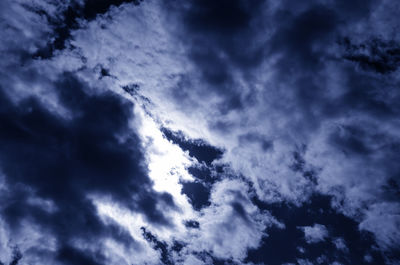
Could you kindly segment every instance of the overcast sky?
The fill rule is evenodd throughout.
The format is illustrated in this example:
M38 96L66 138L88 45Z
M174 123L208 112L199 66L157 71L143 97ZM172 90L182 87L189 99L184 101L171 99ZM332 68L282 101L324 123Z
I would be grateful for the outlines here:
M0 265L218 265L400 264L400 2L395 0L311 0L307 1L219 0L166 1L156 0L2 0L0 7Z

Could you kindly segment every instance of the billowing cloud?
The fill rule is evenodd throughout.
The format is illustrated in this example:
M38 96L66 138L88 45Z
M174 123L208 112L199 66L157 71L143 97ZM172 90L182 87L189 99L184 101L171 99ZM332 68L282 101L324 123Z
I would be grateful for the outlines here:
M400 44L398 12L400 6L395 0L335 1L313 0L294 3L287 1L161 1L62 1L58 2L17 0L0 2L0 50L4 58L0 63L0 262L12 264L263 264L360 264L364 262L395 264L399 259L399 135L399 98Z
M188 247L196 252L199 249L207 251L217 258L228 259L239 261L245 259L248 248L257 248L263 236L266 236L265 229L269 226L276 225L281 228L282 225L266 212L262 212L253 204L246 194L247 189L246 184L239 181L225 180L216 184L213 189L211 197L211 205L201 211L201 216L198 220L199 224L199 228L193 231L193 237Z
M152 184L146 169L139 139L130 125L132 103L118 99L113 93L87 95L85 84L66 73L55 85L61 102L72 114L67 117L61 117L51 112L32 97L15 104L3 93L1 99L1 143L3 147L1 157L1 167L5 178L6 192L2 194L2 219L9 225L9 229L18 231L25 220L29 220L55 237L55 248L58 249L57 259L68 262L75 259L90 259L92 250L78 250L74 242L90 240L94 243L97 237L110 237L129 244L135 243L125 231L111 224L107 225L103 224L98 217L94 206L88 196L95 195L107 197L131 210L141 212L148 221L166 225L170 224L159 207L174 209L173 198L167 193L157 193L152 190Z
M308 243L316 243L325 240L329 233L325 226L320 224L315 224L312 226L307 226L298 228L301 229L304 233L305 239L307 242Z

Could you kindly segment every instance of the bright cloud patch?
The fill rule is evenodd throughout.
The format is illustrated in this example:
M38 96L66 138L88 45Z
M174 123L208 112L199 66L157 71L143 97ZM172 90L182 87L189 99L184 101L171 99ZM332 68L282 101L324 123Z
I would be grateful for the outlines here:
M300 227L299 229L303 230L305 238L308 244L309 243L316 243L322 241L328 236L328 232L325 226L320 224L315 224L312 226Z

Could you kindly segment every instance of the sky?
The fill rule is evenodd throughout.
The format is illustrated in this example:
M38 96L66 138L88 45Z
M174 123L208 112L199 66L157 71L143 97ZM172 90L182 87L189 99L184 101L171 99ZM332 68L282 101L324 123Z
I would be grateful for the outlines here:
M400 19L400 2L395 0L309 0L305 1L239 0L58 0L2 0L0 7L0 265L225 265L400 264Z

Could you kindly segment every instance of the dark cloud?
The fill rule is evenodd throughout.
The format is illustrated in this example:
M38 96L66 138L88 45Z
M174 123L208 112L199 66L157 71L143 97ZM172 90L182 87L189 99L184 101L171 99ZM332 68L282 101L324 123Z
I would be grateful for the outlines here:
M152 190L152 183L148 177L140 142L134 128L130 128L129 122L132 118L132 104L109 92L103 94L96 92L88 92L86 85L71 74L65 73L54 85L62 105L70 111L70 117L61 117L49 110L34 97L29 97L15 106L2 89L0 96L0 141L1 145L0 160L8 191L1 196L2 206L2 216L12 230L18 230L24 220L28 220L56 237L58 248L57 258L67 264L104 264L104 259L96 253L84 252L73 245L73 239L87 240L95 244L96 238L110 237L134 248L136 244L127 231L115 225L106 225L99 219L96 208L87 196L96 195L109 198L121 205L144 215L149 222L159 225L169 225L169 221L157 206L160 202L165 207L175 208L172 197L168 194L157 193ZM29 197L35 197L52 202L55 209L50 211L43 205L33 205L29 203Z
M274 21L279 24L279 29L272 38L270 43L271 47L271 53L282 53L282 58L277 66L281 69L282 74L290 74L290 72L294 72L298 74L306 73L307 70L316 70L321 60L324 59L324 51L318 50L316 46L330 41L337 26L338 17L335 12L331 8L324 6L317 5L309 7L304 11L299 14L294 14L282 11L277 13Z
M346 91L341 98L332 98L326 88L325 80L331 75L336 74L333 69L323 72L329 64L335 62L340 55L333 52L337 39L343 37L343 29L358 19L366 18L374 5L373 0L363 4L363 8L352 11L351 7L357 3L347 4L338 1L331 5L311 4L296 8L292 8L284 6L273 16L273 22L277 25L277 29L269 42L269 56L278 54L279 58L274 65L277 77L276 82L284 86L287 91L281 93L294 94L294 102L290 102L290 112L284 113L290 117L293 113L300 113L303 117L300 124L294 124L295 128L302 131L316 131L324 120L344 116L346 112L355 110L385 112L385 115L390 115L390 107L374 95L371 91L378 89L382 80L363 75L352 69L346 69L345 79L347 83L343 89ZM341 62L336 62L337 69L346 66ZM347 47L347 51L352 49Z
M188 47L188 55L190 60L194 63L206 86L209 86L207 93L214 94L221 97L222 101L218 107L221 113L226 113L234 109L239 109L243 108L245 103L251 101L251 94L244 95L235 89L235 79L232 73L232 69L238 67L244 71L248 71L261 63L265 50L259 38L263 30L263 21L260 16L264 1L255 1L249 2L240 0L228 1L210 1L193 1L188 5L184 6L175 2L169 5L170 10L174 12L181 20L184 38L182 38L183 43ZM185 100L185 93L181 93L181 100Z
M271 46L271 53L281 53L282 56L278 64L281 68L282 74L292 72L295 76L310 73L309 71L316 71L318 67L323 67L325 60L330 58L328 47L332 46L337 38L342 34L341 29L358 20L367 17L374 5L374 1L363 1L362 4L356 1L338 1L323 4L316 1L309 1L291 5L287 2L279 8L277 12L273 15L273 23L276 23L277 29L269 42Z
M205 61L197 61L202 70L206 71L206 67L209 62L211 67L210 72L213 72L219 68L227 69L228 64L234 63L244 67L255 65L260 62L262 49L258 49L252 50L249 42L257 37L256 30L261 28L253 28L253 25L259 17L263 1L254 1L250 3L246 1L237 0L231 1L211 1L193 1L187 10L185 10L182 17L189 33L193 39L191 55L194 60L201 59ZM221 52L225 53L228 57L226 61L217 55ZM224 73L219 74L223 80ZM248 40L242 37L248 37ZM207 72L204 73L207 78Z

